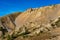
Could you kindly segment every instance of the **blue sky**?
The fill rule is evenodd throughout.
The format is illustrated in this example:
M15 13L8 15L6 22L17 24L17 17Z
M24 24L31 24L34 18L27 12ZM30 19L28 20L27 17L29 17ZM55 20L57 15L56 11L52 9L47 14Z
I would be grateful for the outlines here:
M29 8L35 8L39 7L44 6L55 4L59 4L60 2L60 0L0 0L0 16L2 16L12 13L16 12L20 12L21 11L22 12Z

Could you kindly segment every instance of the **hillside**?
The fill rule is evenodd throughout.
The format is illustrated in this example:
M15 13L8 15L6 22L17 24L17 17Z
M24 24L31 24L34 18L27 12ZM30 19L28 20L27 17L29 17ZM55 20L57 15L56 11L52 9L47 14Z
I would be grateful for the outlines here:
M0 27L0 34L2 35L0 36L1 40L4 39L4 40L60 40L60 4L52 5L51 6L44 6L44 7L40 7L40 8L30 8L30 9L28 9L25 11L24 12L18 12L18 13L10 14L11 15L3 16L3 17L0 17L0 26L2 26ZM5 31L5 30L7 30ZM3 36L2 36L3 35ZM2 37L2 38L1 37Z
M5 27L9 29L13 30L15 26L16 26L14 22L16 17L20 14L22 13L20 12L16 12L18 13L15 13L8 15L1 17L0 18L0 26Z

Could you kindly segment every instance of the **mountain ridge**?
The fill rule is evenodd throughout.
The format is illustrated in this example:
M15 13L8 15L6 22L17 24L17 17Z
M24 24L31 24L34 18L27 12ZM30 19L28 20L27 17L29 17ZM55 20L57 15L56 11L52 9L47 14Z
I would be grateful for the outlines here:
M13 14L10 14L11 15L3 16L3 17L0 17L0 26L3 27L3 29L6 28L8 30L8 33L6 35L8 34L8 37L5 37L5 34L4 37L6 38L6 40L60 40L60 31L59 30L60 30L60 4L52 5L51 6L44 6L44 7L40 7L40 8L31 8L26 10L26 11L23 12L18 12ZM1 29L2 33L4 32ZM9 31L9 29L12 31ZM5 39L4 40L5 40Z

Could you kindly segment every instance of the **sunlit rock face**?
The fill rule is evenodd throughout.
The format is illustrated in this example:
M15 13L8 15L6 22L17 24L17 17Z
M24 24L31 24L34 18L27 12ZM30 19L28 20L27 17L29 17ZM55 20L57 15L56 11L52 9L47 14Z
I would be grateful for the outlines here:
M49 21L55 19L60 16L60 5L59 4L57 5L47 6L38 8L34 8L28 9L28 10L24 12L16 18L15 22L16 26L21 27L21 26L29 23L30 22L37 23L38 24L42 24L40 23L44 24L47 24L51 22ZM28 27L28 26L27 25L27 27Z
M23 12L18 12L14 14L10 14L11 15L3 16L3 17L0 17L0 33L1 35L0 35L0 39L3 40L1 39L2 35L3 35L3 37L5 37L5 39L4 40L6 39L6 40L10 40L11 39L11 40L60 40L60 31L59 30L60 30L60 4L57 4L58 5L44 6L44 7L40 7L40 8L31 8L26 10L26 11ZM7 34L3 35L3 32L5 32ZM7 31L5 29L7 29ZM8 35L8 37L6 35ZM3 27L3 28L2 27ZM3 30L2 30L3 29ZM8 34L9 34L9 35Z
M16 30L20 30L18 29L23 28L21 31L23 32L27 29L30 33L27 35L32 36L34 37L24 39L23 37L22 39L19 37L15 40L21 39L22 40L56 40L56 39L59 40L59 38L60 37L56 35L59 35L60 33L60 31L57 30L60 30L59 28L60 26L60 18L59 20L60 16L60 4L56 4L58 5L44 6L46 7L35 8L31 8L27 10L18 16L16 17L15 22L16 26ZM41 32L41 35L37 36L36 35L40 34ZM56 37L53 38L53 36L56 36ZM26 27L26 28L25 29L25 27ZM56 29L55 30L55 28L56 28ZM50 38L51 38L52 39L50 39ZM58 38L58 39L57 39L57 38Z

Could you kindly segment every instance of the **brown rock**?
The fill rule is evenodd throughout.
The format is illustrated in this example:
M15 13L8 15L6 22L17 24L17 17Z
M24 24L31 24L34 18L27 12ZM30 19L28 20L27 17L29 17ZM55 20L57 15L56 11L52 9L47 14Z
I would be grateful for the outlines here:
M22 12L17 12L19 13L16 13L4 16L0 18L0 25L1 27L5 27L9 29L14 29L15 25L14 20L15 22L15 18Z
M55 19L58 19L60 15L60 4L57 5L52 5L52 6L45 6L45 7L37 8L35 9L35 8L28 9L28 10L19 15L15 20L15 23L17 27L16 27L16 30L19 30L19 28L22 28L23 27L23 28L26 27L28 29L29 32L32 32L30 34L28 34L30 36L32 35L33 37L24 39L23 37L22 39L18 37L16 40L20 39L19 40L21 39L21 40L57 40L57 39L60 40L59 38L60 36L59 36L60 35L60 31L57 30L60 30L60 29L55 29L54 27L58 28L58 26L56 25L55 26L51 26L51 22L54 24L56 21L59 21ZM38 35L38 34L41 34L41 35ZM59 23L57 23L59 25ZM24 30L26 30L25 28ZM38 35L37 37L36 35ZM59 27L60 28L60 26ZM47 33L47 32L49 32ZM53 21L53 22L52 22ZM60 21L59 22L60 22ZM23 31L23 30L22 30ZM59 34L58 33L59 33Z
M59 18L60 14L60 4L56 4L58 5L44 6L46 7L35 8L31 8L24 12L23 11L20 15L20 12L18 13L13 14L2 17L0 17L0 26L8 28L8 30L10 29L14 30L10 33L6 32L10 35L14 35L10 37L14 38L16 39L12 39L14 40L60 40L60 30L59 32L60 28L60 16ZM6 40L7 40L8 37L6 37ZM18 31L15 31L16 29ZM1 32L0 34L2 34ZM14 37L18 37L16 38ZM15 30L14 29L15 27Z
M30 22L37 23L38 24L42 24L40 23L44 24L48 24L50 21L51 20L55 19L60 16L60 12L59 14L60 10L60 4L56 5L55 5L43 7L34 9L35 8L31 9L28 9L28 10L24 12L16 18L15 23L17 27L20 27L29 23ZM30 24L29 25L31 28ZM27 27L28 27L28 26L27 25Z

